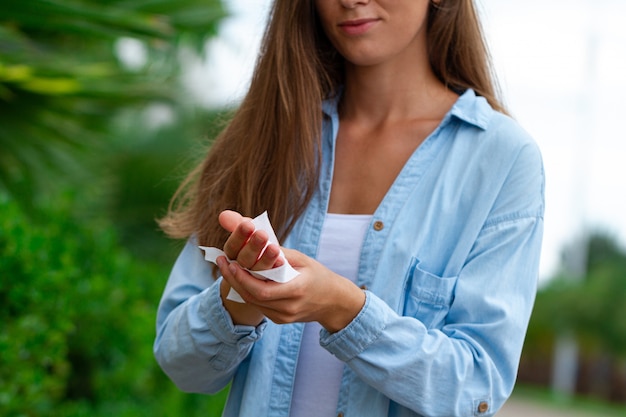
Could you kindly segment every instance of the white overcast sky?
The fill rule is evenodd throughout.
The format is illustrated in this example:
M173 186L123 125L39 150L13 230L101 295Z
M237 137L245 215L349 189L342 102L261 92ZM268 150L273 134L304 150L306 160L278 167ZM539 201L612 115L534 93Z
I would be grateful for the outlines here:
M542 281L552 276L560 265L560 254L564 245L583 234L585 230L600 229L613 235L624 245L626 238L626 134L624 129L626 86L626 0L477 0L506 102L513 115L537 141L543 153L547 179L546 196L545 236L541 267ZM210 44L206 61L190 67L189 84L200 101L208 105L236 103L247 87L270 0L228 0L227 4L232 16L223 22L219 38Z

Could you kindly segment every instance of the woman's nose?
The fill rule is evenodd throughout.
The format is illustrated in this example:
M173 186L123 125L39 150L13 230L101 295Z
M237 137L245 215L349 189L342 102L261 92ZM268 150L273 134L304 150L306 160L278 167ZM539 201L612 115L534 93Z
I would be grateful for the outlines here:
M340 0L341 5L345 8L351 9L356 7L359 5L363 5L367 4L371 0Z

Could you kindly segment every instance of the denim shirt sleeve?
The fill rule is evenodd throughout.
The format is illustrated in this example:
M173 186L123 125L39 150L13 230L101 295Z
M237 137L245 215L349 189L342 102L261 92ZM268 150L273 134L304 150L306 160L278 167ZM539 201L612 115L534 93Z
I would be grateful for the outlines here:
M455 278L456 282L446 316L440 326L430 327L414 317L402 316L373 293L367 292L366 303L355 319L345 328L333 335L322 329L321 344L349 366L362 380L394 401L421 415L438 416L492 416L507 399L513 388L522 347L536 292L539 258L543 229L543 172L539 154L531 148L522 152L503 187L492 213L482 227L463 267Z
M256 327L234 325L228 313L223 306L220 295L220 286L221 278L214 282L211 274L211 270L194 241L190 239L181 253L172 270L157 312L157 333L154 345L154 355L163 370L182 391L214 394L224 388L232 378L239 364L247 356L256 340L261 336L266 325L266 320Z

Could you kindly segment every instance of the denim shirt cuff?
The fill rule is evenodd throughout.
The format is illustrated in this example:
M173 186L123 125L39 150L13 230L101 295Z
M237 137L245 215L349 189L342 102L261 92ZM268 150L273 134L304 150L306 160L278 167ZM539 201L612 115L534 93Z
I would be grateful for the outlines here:
M364 306L356 317L346 327L339 331L331 334L323 328L320 333L320 345L326 349L342 361L347 362L357 356L376 340L380 336L387 324L389 317L389 307L381 300L368 291L365 291L366 299Z
M267 320L265 317L260 324L256 326L244 325L235 325L230 315L223 305L220 293L220 285L222 278L220 277L208 290L199 312L205 319L208 323L212 323L214 334L221 342L232 345L244 342L252 343L259 339L267 325Z

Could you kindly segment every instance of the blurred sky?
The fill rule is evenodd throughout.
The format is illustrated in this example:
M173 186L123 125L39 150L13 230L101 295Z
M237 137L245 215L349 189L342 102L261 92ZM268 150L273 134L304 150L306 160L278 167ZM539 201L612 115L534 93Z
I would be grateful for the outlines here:
M626 134L624 130L626 103L626 0L525 0L477 0L506 103L513 115L537 141L543 153L547 179L546 196L545 236L541 267L542 282L552 276L560 265L560 256L564 246L590 230L601 230L617 238L624 247L626 240ZM203 103L210 106L237 102L245 91L255 59L270 0L228 0L227 5L233 15L222 23L220 38L210 43L206 60L189 66L188 81L191 92Z

